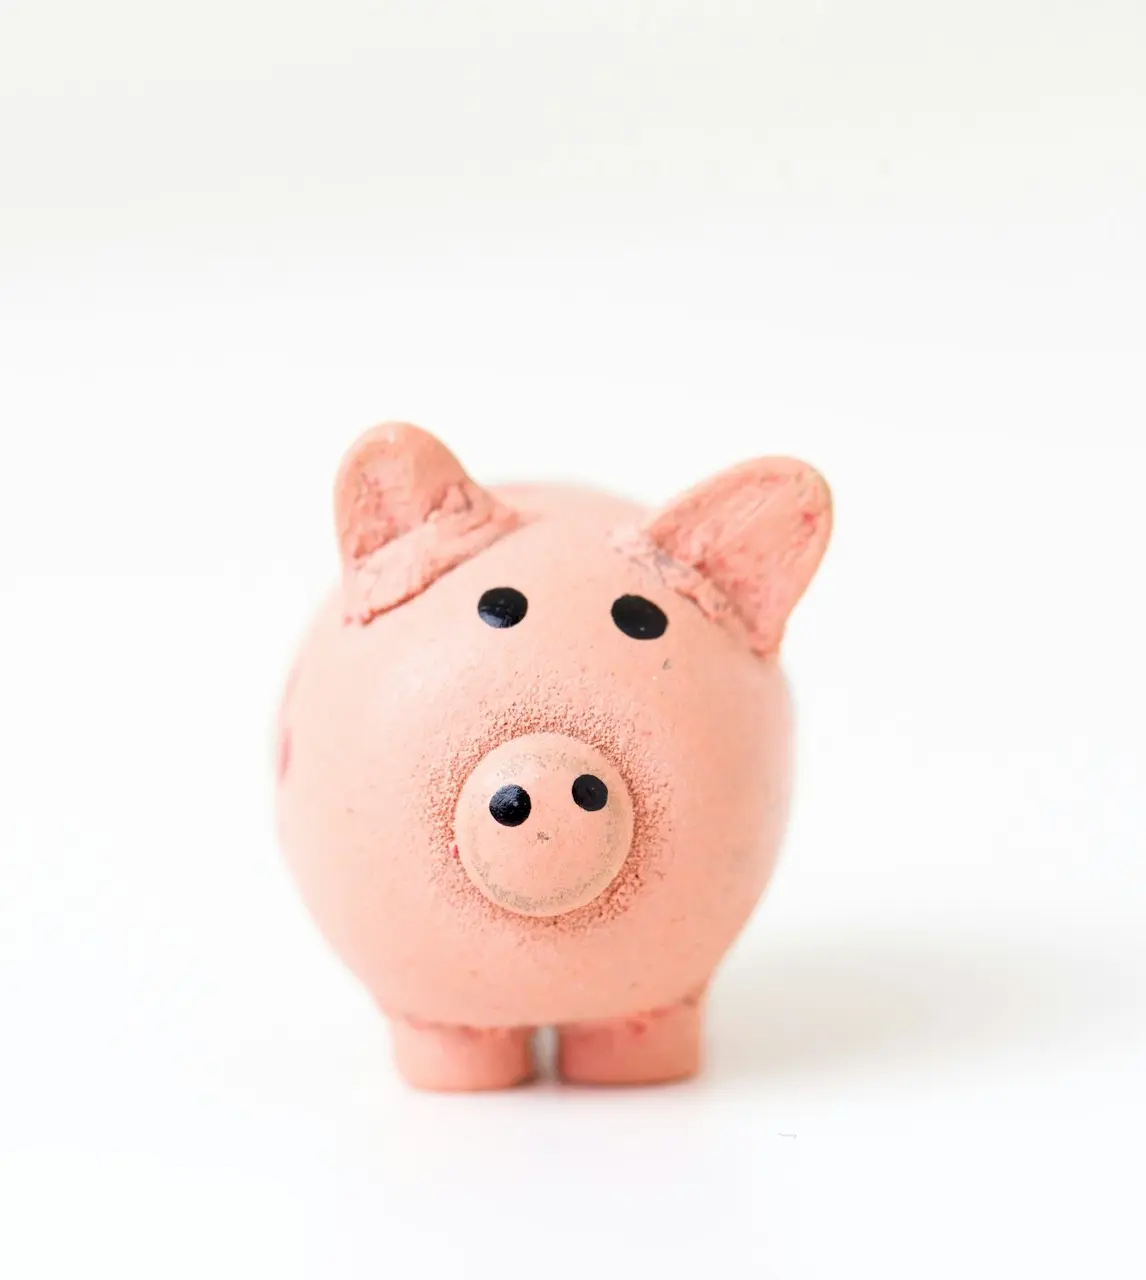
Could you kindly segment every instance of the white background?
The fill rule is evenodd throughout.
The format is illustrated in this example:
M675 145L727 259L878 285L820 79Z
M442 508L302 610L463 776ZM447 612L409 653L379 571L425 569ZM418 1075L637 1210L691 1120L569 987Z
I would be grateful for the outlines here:
M810 3L438 3L6 0L0 11L0 1269L2 1277L731 1276L1142 1276L1146 1156L1146 725L1143 488L1146 476L1146 13L1139 0ZM394 1079L381 1020L317 938L279 865L272 838L269 737L278 688L300 626L335 570L329 488L341 451L364 426L402 416L435 429L480 479L573 477L654 501L745 455L791 451L818 464L836 490L837 538L785 644L800 715L795 819L774 887L715 987L707 1074L685 1087L631 1092L563 1091L551 1084L475 1099L412 1095Z

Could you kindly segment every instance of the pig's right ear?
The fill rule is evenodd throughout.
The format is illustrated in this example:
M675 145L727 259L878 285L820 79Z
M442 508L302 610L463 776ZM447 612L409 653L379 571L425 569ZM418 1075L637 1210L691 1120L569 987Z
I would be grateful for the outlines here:
M336 525L343 570L346 619L363 623L420 593L441 575L478 552L518 524L518 515L469 478L451 452L428 432L407 423L385 423L366 432L346 453L335 484Z
M714 622L742 630L754 652L766 657L779 647L788 615L808 585L828 544L833 519L828 485L813 468L799 460L772 457L746 462L704 482L652 515L638 529L618 531L617 548L655 572L665 584L692 601Z

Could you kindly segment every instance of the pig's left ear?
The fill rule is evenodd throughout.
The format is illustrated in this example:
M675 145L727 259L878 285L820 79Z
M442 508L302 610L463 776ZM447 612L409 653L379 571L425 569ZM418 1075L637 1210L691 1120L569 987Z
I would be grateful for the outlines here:
M830 491L824 479L808 464L785 458L764 458L742 464L699 485L654 514L622 540L623 550L652 567L666 584L693 601L715 621L745 628L752 649L763 656L778 649L788 616L809 583L828 543L832 519Z
M335 484L335 515L343 572L346 618L363 623L420 593L444 573L484 548L519 523L518 515L469 478L453 454L430 433L408 423L386 423L368 431L347 451Z

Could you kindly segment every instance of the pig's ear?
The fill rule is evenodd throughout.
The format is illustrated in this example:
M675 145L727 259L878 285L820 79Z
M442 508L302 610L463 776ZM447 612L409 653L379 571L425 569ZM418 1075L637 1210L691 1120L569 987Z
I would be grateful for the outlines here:
M830 491L821 476L807 464L788 458L764 458L742 464L695 487L653 515L621 541L624 549L656 570L666 584L696 602L713 620L745 629L750 646L761 655L772 653L779 646L788 616L812 578L828 542L832 519Z
M441 575L478 552L519 523L517 515L467 476L455 457L434 436L408 423L386 423L368 431L347 451L335 484L335 517L342 562L346 618L363 623L421 592Z

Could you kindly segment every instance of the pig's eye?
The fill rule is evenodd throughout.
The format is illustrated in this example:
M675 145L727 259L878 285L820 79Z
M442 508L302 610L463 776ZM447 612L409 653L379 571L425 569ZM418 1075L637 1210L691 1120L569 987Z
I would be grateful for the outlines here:
M645 640L656 639L663 635L668 625L668 619L665 613L653 602L639 595L626 594L619 597L612 605L612 618L618 628L629 637Z
M515 626L525 617L528 607L528 601L521 592L511 587L496 587L484 592L478 601L478 615L488 625L495 628L506 628Z

